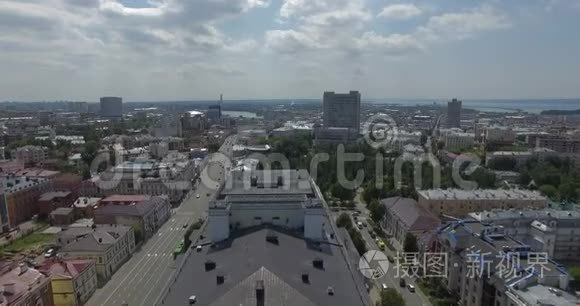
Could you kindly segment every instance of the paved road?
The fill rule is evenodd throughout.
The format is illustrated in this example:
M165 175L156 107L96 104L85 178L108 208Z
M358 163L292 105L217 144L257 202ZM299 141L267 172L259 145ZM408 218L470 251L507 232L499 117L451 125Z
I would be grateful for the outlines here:
M397 289L402 295L407 305L419 306L424 305L431 305L427 297L422 294L417 287L415 293L411 292L405 287L400 287L399 280L401 279L397 276L397 272L394 266L396 264L390 264L389 268L386 275L374 281L376 288L379 290L384 282L388 287ZM364 221L366 224L366 219L370 219L370 213L364 204L361 203L360 198L360 192L358 192L355 201L358 210L360 210L361 214L358 218L359 221ZM373 250L380 251L380 250L374 240L370 235L367 227L360 230L361 234L367 245L368 251ZM397 256L387 248L383 253L393 256L394 259ZM405 277L406 283L411 283L415 286L415 282L408 277Z
M226 156L217 156L215 160L218 163L208 162L206 170L210 177L216 181L207 187L203 182L199 184L189 194L179 207L173 211L172 217L160 228L156 234L152 237L118 270L104 287L96 291L87 304L87 306L96 306L100 305L113 306L125 303L130 306L143 305L152 305L160 296L175 270L175 262L173 258L173 251L187 229L183 226L195 222L200 218L205 218L209 202L216 192L216 184L223 181L223 168L218 164L224 160ZM225 153L231 152L232 141L226 141L220 150ZM235 135L227 139L234 139ZM216 178L222 178L219 182Z

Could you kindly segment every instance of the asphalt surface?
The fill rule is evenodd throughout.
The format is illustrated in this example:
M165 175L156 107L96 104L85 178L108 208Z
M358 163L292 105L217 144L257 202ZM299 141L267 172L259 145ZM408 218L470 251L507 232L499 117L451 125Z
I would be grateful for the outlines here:
M173 251L186 232L186 225L196 221L200 218L206 218L209 201L214 197L217 191L217 187L223 180L224 169L220 164L228 158L223 155L217 155L213 161L207 163L201 175L209 175L210 181L205 177L186 197L179 207L175 209L170 219L160 228L156 234L147 241L133 255L113 276L104 287L97 290L86 305L90 306L107 305L105 306L124 305L132 306L139 305L153 305L160 297L175 271L176 263L173 257ZM226 154L231 153L234 137L233 135L225 142L220 151Z

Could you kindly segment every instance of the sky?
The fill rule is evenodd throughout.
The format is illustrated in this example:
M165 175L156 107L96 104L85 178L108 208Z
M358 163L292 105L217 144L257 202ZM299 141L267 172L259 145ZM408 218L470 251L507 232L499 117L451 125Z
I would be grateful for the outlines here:
M100 96L121 96L127 101L146 101L216 99L223 93L225 99L321 98L323 91L360 90L363 98L443 98L458 97L464 99L579 98L580 91L580 0L415 0L70 0L0 0L0 101L45 101L60 100L97 101Z

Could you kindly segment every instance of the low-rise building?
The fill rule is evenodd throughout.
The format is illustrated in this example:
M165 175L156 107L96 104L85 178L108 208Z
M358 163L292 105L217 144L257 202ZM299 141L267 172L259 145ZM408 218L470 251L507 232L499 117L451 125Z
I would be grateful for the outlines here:
M516 139L516 134L511 127L499 126L492 126L485 128L485 140L486 144L509 145L513 144Z
M569 289L570 275L559 265L553 261L543 253L536 253L527 245L508 235L501 226L486 225L478 221L455 221L447 224L438 231L439 252L447 255L447 267L445 277L440 280L448 291L459 297L459 305L468 306L484 306L488 305L501 306L564 305L576 305L580 300L576 297L564 296L565 291ZM531 292L539 292L544 289L555 294L541 297Z
M95 291L98 284L95 261L86 259L74 260L51 259L42 263L42 266L38 269L51 277L51 285L53 298L55 306L80 306L85 304Z
M76 220L75 216L74 209L70 207L62 207L54 210L49 214L50 223L53 225L58 225L63 226L71 224Z
M42 306L54 306L52 291L49 277L37 270L29 267L26 264L22 263L18 265L11 264L0 277L0 285L3 289L0 295L0 305L5 306L25 306L29 305Z
M94 222L97 224L115 224L131 226L134 230L137 242L150 237L168 220L171 214L171 207L168 198L163 196L155 196L139 201L126 204L110 204L111 202L107 202L110 197L103 200L99 208L94 211Z
M75 199L71 191L54 191L44 193L39 197L38 201L39 215L43 216L47 216L54 210L58 208L70 208L72 205Z
M383 227L387 233L391 235L402 245L404 245L407 234L410 233L418 237L427 232L431 232L436 230L440 224L439 218L417 204L414 199L398 197L393 197L380 200L380 203L385 206L385 213L384 217L381 221Z
M444 144L446 149L451 150L459 150L463 149L472 148L474 145L475 138L475 134L471 133L446 133L443 138Z
M485 189L471 190L449 189L445 190L441 189L417 190L419 205L437 215L446 215L454 217L463 218L470 212L497 209L523 209L528 208L537 209L541 209L546 207L548 200L538 192L534 191L517 189L501 190Z
M73 204L75 210L75 214L80 218L93 218L93 212L98 206L102 198L96 197L78 197Z
M355 129L349 128L335 127L323 128L319 127L314 129L314 142L316 145L335 144L348 144L353 143L357 141L359 137L359 132Z
M117 194L122 195L149 195L154 196L165 195L169 197L171 203L178 203L191 188L191 182L199 175L198 163L186 156L166 158L161 162L152 160L148 160L129 162L125 162L101 174L83 182L81 186L81 195L87 197L104 197Z
M546 252L552 258L563 261L572 261L576 259L580 253L580 212L576 211L567 211L552 209L545 209L541 210L496 210L470 213L469 218L485 223L503 227L506 233L518 240L523 242L530 246L534 251L541 252Z
M40 163L48 158L48 149L47 147L27 145L27 146L20 147L12 150L11 153L11 157L18 160L23 162L26 164L33 164Z
M65 259L90 259L95 261L98 278L100 285L107 281L111 276L131 255L135 249L135 242L134 231L130 226L118 225L96 225L92 227L73 227L58 233L57 238L58 243L62 246L61 253Z

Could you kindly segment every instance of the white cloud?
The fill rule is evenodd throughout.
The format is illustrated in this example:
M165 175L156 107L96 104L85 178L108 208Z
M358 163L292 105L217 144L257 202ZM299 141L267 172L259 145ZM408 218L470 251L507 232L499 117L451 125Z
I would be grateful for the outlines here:
M270 30L272 31L267 31L265 35L266 47L272 50L282 53L294 53L307 50L317 49L322 47L316 40L316 39L303 32L292 30Z
M383 10L377 16L389 19L394 19L401 20L419 16L422 14L422 10L413 4L395 4L384 7Z
M458 13L448 13L431 17L425 26L420 27L418 33L428 40L449 39L463 39L468 38L478 33L503 29L511 27L511 23L507 15L489 6L483 6L477 8Z
M411 35L393 34L386 36L380 35L371 31L363 34L360 39L357 40L357 47L362 50L375 51L385 53L391 55L401 55L424 50L424 46Z

